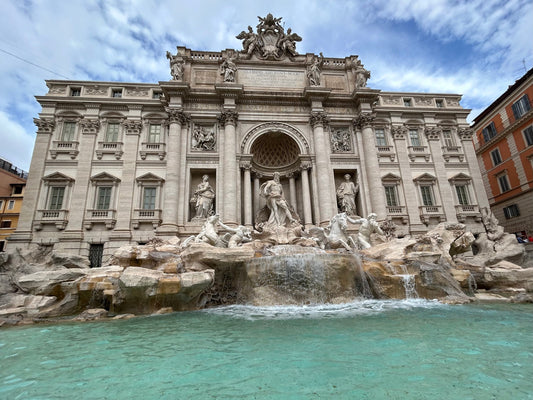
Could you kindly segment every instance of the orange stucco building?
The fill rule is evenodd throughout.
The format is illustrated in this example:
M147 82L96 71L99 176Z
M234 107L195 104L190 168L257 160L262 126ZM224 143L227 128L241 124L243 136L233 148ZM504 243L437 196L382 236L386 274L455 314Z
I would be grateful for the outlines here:
M532 105L533 93L533 69L531 69L519 79L477 117L474 120L473 128L475 132L473 138L474 144L489 202L493 212L507 232L529 236L533 236L533 109Z
M4 251L6 247L8 238L16 229L18 222L26 183L27 173L15 167L6 160L0 159L0 251Z

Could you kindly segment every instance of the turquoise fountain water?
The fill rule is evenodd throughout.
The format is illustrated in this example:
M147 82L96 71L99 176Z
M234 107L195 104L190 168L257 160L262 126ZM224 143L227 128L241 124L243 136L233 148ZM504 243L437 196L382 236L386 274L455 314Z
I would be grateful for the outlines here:
M77 324L39 325L0 330L0 399L323 399L533 399L533 305L501 305L451 306L420 300L394 301L365 300L348 304L290 307L259 307L236 306L119 321Z

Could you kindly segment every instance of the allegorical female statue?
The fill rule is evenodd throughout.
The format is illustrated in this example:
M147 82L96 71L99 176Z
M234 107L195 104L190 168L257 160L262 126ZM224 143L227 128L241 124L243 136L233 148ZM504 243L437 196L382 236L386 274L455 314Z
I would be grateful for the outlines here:
M196 191L191 199L191 203L193 203L196 211L195 219L201 219L206 218L214 214L213 207L215 193L209 183L209 175L203 175L201 184L200 182L197 187Z
M357 212L355 200L357 194L359 190L359 185L353 183L349 174L344 175L345 181L340 184L336 192L339 204L341 211L345 212L349 216L357 215Z

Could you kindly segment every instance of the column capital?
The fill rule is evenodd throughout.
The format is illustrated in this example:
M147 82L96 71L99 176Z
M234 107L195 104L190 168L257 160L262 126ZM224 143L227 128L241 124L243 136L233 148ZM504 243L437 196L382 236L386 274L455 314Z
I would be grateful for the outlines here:
M234 111L230 110L227 110L222 112L221 113L217 118L221 125L225 126L228 125L236 125L238 118L238 113Z
M165 111L168 115L168 120L169 124L176 123L183 125L187 125L190 122L191 118L188 114L184 112L180 109L178 109L170 107L165 107Z
M392 126L391 128L391 132L395 140L401 140L406 138L408 131L407 127L406 127L402 125L400 126Z
M83 118L85 119L80 120L80 125L82 129L82 134L97 134L100 127L100 120L96 118L91 119Z
M362 129L367 127L371 127L374 120L376 116L375 113L367 112L361 112L355 119L354 117L353 123L355 128Z
M471 141L474 133L473 129L468 127L463 127L465 128L460 128L457 133L458 133L459 136L461 141Z
M37 127L37 133L52 133L55 126L55 122L54 118L34 118L34 123Z
M438 127L426 127L424 131L425 134L428 141L438 141L440 138L442 132L442 128Z
M326 112L312 112L310 118L310 123L313 128L320 126L324 127L328 125L329 123L329 118Z
M142 129L142 121L140 120L129 120L127 119L122 122L124 128L126 132L126 134L133 135L139 135Z

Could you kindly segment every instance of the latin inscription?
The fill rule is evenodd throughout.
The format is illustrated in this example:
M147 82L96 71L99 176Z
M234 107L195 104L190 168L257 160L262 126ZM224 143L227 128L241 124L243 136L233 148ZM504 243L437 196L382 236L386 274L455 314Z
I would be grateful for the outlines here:
M237 73L237 82L246 86L262 87L291 88L302 88L306 86L304 71L289 71L269 70L247 69L239 69Z

